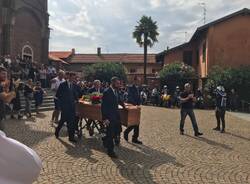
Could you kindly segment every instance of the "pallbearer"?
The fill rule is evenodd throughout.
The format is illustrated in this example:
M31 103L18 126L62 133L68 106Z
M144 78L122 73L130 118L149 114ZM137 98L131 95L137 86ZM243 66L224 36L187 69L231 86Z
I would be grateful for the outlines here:
M137 80L135 77L134 82L128 89L128 99L127 103L131 104L135 106L139 106L141 104L140 93L138 87L136 86L137 84ZM134 133L132 138L132 142L136 144L142 144L142 142L138 140L139 134L139 125L134 125L132 126L128 126L126 130L124 132L124 138L127 142L128 140L128 136L131 131L134 130Z
M103 121L106 126L106 135L103 139L103 144L106 149L107 147L107 152L110 157L113 158L117 158L117 157L114 151L114 142L116 137L121 131L121 120L119 112L119 104L123 106L124 109L125 107L124 103L121 100L119 95L118 92L120 85L120 80L116 77L111 78L111 83L110 87L105 90L103 94L102 102L101 106L102 116Z

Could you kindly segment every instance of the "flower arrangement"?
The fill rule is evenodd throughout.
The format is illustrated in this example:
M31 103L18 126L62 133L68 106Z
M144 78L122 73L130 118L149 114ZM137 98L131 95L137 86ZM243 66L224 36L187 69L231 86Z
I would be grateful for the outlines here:
M170 95L165 94L163 95L162 96L162 100L165 101L169 101L171 97Z
M86 102L91 102L93 104L100 104L102 100L103 95L100 93L94 93L87 95L83 95L81 99L79 100Z
M102 96L92 96L91 99L92 104L100 104L101 102Z

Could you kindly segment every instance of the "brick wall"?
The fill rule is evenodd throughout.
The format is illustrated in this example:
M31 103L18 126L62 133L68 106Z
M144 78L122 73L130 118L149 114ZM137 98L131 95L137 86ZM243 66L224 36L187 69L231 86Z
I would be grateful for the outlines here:
M18 55L22 55L22 50L25 45L27 45L32 48L33 52L33 61L41 63L48 63L48 51L49 35L48 20L49 16L47 12L47 0L8 0L11 1L9 8L3 7L0 3L0 9L1 9L0 13L4 11L5 13L0 17L4 20L8 20L1 27L1 20L0 23L0 30L3 30L0 36L0 43L1 54L4 55L9 54L13 57ZM3 41L1 40L4 36L5 40Z
M241 65L250 65L250 15L242 15L233 18L218 25L210 28L208 34L208 70L214 65L228 66L231 67L237 67Z
M34 17L30 15L30 13L25 11L21 11L16 15L15 20L15 24L13 28L13 32L12 47L11 51L12 55L17 55L22 53L22 49L25 45L29 45L32 48L34 57L33 56L33 61L38 61L38 63L41 59L42 49L42 39L41 34L42 26Z

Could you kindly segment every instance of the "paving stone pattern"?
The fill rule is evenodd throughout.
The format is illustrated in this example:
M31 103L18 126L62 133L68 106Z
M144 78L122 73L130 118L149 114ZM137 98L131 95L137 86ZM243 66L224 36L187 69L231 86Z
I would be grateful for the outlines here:
M55 139L54 134L54 129L49 122L51 114L51 111L40 115L35 119L16 121L10 120L6 122L6 129L8 136L12 137L35 149L42 159L43 163L43 169L40 176L35 184L118 184L122 183L135 184L231 184L245 184L250 183L250 121L243 120L228 114L226 118L227 123L226 134L221 134L212 130L215 125L214 111L196 111L197 119L200 129L205 135L201 138L194 138L190 120L188 119L185 126L185 130L186 135L182 136L178 132L179 122L179 110L173 110L161 108L147 107L143 107L141 127L141 140L145 143L142 147L125 142L122 138L121 146L115 149L119 157L115 160L110 159L105 153L100 140L99 136L91 137L85 132L81 141L75 145L68 142L66 135L66 128L63 129L60 140Z

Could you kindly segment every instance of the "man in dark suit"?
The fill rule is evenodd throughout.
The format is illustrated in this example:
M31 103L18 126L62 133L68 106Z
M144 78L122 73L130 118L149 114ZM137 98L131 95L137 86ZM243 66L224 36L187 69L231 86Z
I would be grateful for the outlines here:
M136 86L137 80L138 79L134 79L134 83L133 85L128 87L128 98L127 103L131 104L135 106L139 106L141 104L140 93L138 87ZM124 138L127 142L128 140L128 136L131 131L134 130L133 139L132 137L132 142L136 144L142 144L142 142L138 140L139 134L139 125L135 125L133 126L129 126L124 132Z
M101 86L101 81L99 80L95 80L93 83L93 87L88 90L89 95L90 94L95 93L103 93L103 90Z
M118 90L120 86L120 82L118 78L114 76L111 80L111 84L110 87L105 90L103 94L102 105L101 103L102 117L103 121L106 127L106 135L103 139L103 145L107 148L107 152L110 157L113 158L117 158L117 157L114 151L114 140L116 136L120 134L121 130L121 124L119 110L119 104L123 106L124 109L125 107L124 103L121 100L118 93Z
M58 127L56 128L55 135L57 139L59 137L59 133L64 123L67 122L67 126L69 139L70 142L76 142L74 135L76 129L75 120L76 111L75 110L75 106L78 99L78 96L75 84L74 85L74 81L76 76L74 73L69 73L68 78L65 82L61 83L57 91L56 96L59 99L61 107L61 119L58 124Z

